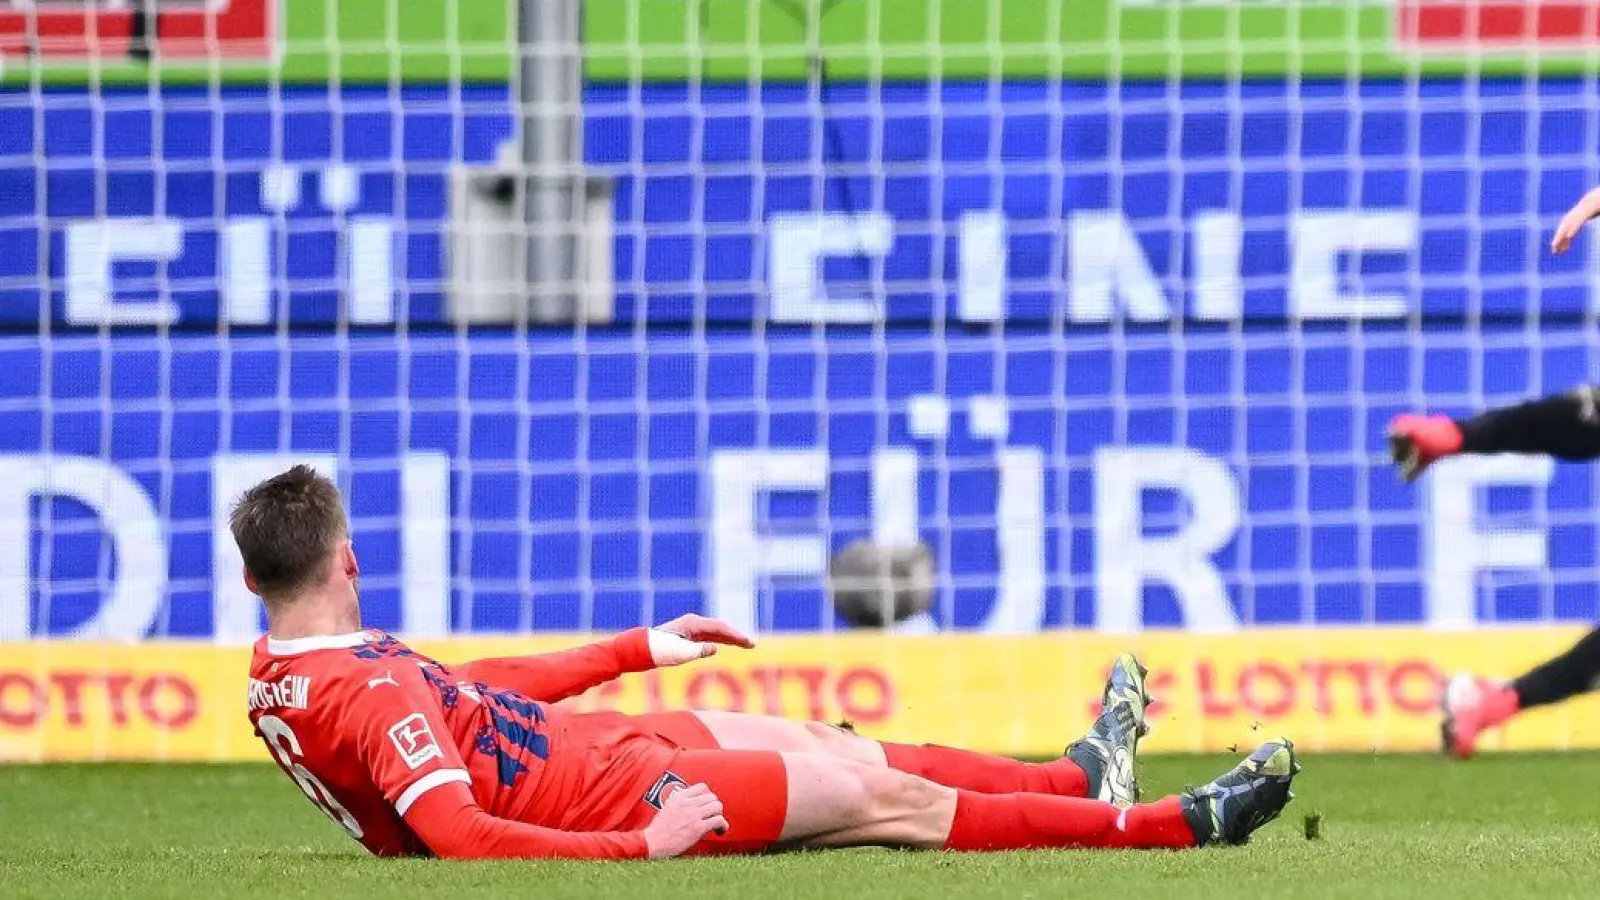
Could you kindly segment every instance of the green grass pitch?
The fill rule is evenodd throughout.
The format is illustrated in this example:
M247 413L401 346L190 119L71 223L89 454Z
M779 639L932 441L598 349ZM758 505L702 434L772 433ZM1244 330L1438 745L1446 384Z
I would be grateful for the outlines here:
M472 864L372 859L310 806L289 781L270 766L0 766L0 898L90 898L467 897L728 898L763 900L770 898L1073 897L1293 898L1593 897L1600 880L1600 754L1489 756L1464 765L1421 756L1309 756L1295 803L1249 847L1188 852L1047 852L965 855L864 850L750 858L618 864L536 863ZM1221 758L1167 757L1147 760L1144 781L1155 793L1169 792L1221 770ZM1321 840L1305 839L1304 817L1322 811Z

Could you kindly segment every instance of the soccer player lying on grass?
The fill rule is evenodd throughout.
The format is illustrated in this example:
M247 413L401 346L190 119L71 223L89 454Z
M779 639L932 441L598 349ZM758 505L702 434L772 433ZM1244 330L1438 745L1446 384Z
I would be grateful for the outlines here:
M1510 453L1545 455L1568 461L1586 461L1600 457L1600 389L1586 385L1568 393L1490 410L1460 421L1441 415L1398 415L1389 428L1390 452L1404 479L1412 482L1437 460L1454 455ZM1525 709L1557 703L1594 689L1600 678L1600 629L1593 630L1567 651L1509 682L1500 682L1470 674L1458 674L1447 683L1443 696L1442 744L1445 754L1465 760L1473 755L1480 735L1501 725ZM1551 240L1552 253L1564 253L1583 226L1600 213L1600 187L1589 192L1564 215Z
M1285 807L1299 765L1290 741L1274 740L1209 785L1147 805L1135 804L1134 756L1145 722L1144 671L1130 655L1118 658L1092 730L1059 760L1039 765L949 748L881 743L821 724L729 713L577 714L547 706L625 673L684 663L712 654L719 644L748 648L752 642L722 622L691 616L563 653L446 666L417 653L388 635L361 629L357 587L359 571L336 486L307 467L298 467L251 488L231 512L231 530L243 557L246 583L266 604L270 631L255 646L249 681L250 718L276 760L314 803L374 854L478 858L636 858L860 845L968 850L1068 847L1177 848L1244 841Z

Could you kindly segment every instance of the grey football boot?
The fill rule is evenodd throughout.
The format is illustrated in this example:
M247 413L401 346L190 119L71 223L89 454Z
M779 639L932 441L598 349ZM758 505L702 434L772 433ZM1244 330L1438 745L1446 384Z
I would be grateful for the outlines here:
M1197 845L1228 844L1235 845L1247 843L1254 832L1276 818L1293 798L1292 781L1302 768L1292 742L1285 738L1278 738L1264 744L1236 767L1205 786L1186 790L1181 796L1181 808L1195 835Z
M1139 790L1135 768L1138 742L1149 730L1144 716L1150 701L1145 685L1147 670L1131 653L1123 653L1114 661L1102 697L1102 709L1086 736L1068 747L1065 754L1082 768L1088 777L1088 796L1124 808L1138 802Z

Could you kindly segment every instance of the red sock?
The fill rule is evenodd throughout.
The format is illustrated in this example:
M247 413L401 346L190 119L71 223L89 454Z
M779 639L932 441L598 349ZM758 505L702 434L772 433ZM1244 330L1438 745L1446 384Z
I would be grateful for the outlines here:
M1065 757L1043 764L1028 764L1010 758L935 745L912 745L881 742L889 767L950 787L986 794L1032 793L1081 798L1087 795L1088 781L1083 769L1076 763Z
M1182 815L1178 797L1169 797L1155 803L1131 807L1125 810L1098 801L1033 794L990 795L964 791L958 793L956 812L944 849L983 851L1052 848L1194 848L1194 834Z

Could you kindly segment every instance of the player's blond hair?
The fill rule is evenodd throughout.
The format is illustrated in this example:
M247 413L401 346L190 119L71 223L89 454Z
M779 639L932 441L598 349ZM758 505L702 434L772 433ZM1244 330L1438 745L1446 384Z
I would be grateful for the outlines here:
M264 600L269 603L284 601L308 585L326 578L327 568L338 545L348 537L348 522L337 485L308 465L298 465L249 489L234 505L230 515L230 529L243 559L245 570L253 577Z

